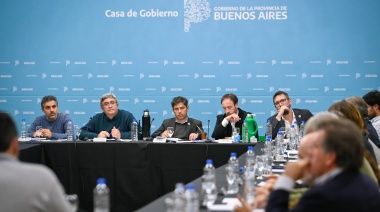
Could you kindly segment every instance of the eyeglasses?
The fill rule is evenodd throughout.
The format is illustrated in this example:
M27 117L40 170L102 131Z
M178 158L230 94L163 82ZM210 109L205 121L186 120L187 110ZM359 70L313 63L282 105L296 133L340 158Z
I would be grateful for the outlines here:
M177 112L181 110L182 111L186 109L187 107L182 106L184 107L173 108L173 110Z
M114 101L109 101L111 102L106 102L101 105L104 106L106 107L110 105L114 105L117 103Z
M276 106L280 104L281 102L281 104L285 102L285 101L289 99L285 98L283 99L282 99L276 102L274 102L274 106L275 104Z

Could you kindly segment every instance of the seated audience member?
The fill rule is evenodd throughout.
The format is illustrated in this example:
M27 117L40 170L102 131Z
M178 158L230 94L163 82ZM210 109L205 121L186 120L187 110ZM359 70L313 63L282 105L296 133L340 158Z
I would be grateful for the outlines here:
M36 126L42 126L41 136L50 139L63 139L67 137L66 132L67 122L71 120L68 114L58 112L58 102L56 97L51 95L43 97L41 101L41 111L46 115L39 116L34 120L28 129L27 134L28 137L37 137Z
M267 212L276 211L288 211L288 202L289 194L293 187L295 181L302 178L306 170L315 177L313 185L302 197L297 205L292 211L329 211L333 212L338 211L380 211L380 193L377 185L368 177L358 171L363 162L364 145L362 139L362 133L352 121L345 119L331 121L323 126L319 130L309 133L302 140L312 140L315 144L310 154L310 158L305 160L299 160L296 162L288 162L285 168L284 174L279 177L269 198L266 210Z
M344 100L337 102L330 106L328 110L330 112L337 112L338 115L342 115L348 119L354 122L357 127L361 130L362 134L362 139L364 143L365 147L370 153L375 161L376 161L376 157L372 145L369 143L368 138L368 132L366 126L362 117L360 113L354 105L345 100Z
M277 175L271 175L269 180L261 187L257 188L255 194L255 201L253 205L247 205L243 198L239 198L243 205L240 207L236 207L236 211L239 212L251 211L252 209L259 208L265 208L270 194L277 180ZM317 115L309 119L308 123L305 126L305 135L320 129L327 124L335 121L339 120L339 116L334 113L324 112ZM299 147L299 159L303 159L308 157L311 153L314 145L313 140L302 140ZM298 188L293 190L290 194L289 203L289 210L296 206L300 198L306 190L306 188ZM366 159L364 157L363 163L360 170L362 173L367 175L377 183L377 179L374 172ZM302 182L312 186L314 178L306 168ZM246 210L248 208L251 210Z
M44 166L40 165L20 162L17 158L19 153L19 146L17 130L14 122L8 114L4 112L0 112L0 186L1 190L0 195L0 211L26 211L30 212L53 211L71 211L70 207L64 196L64 191L59 181L52 171Z
M379 137L376 130L373 126L371 122L368 117L368 111L366 102L361 98L356 96L348 98L345 100L356 106L361 115L364 119L368 133L368 137L379 149L380 147L380 142Z
M297 121L298 128L302 122L302 121L307 122L309 118L313 116L309 110L305 109L300 109L292 108L292 100L286 92L282 91L277 91L273 96L273 102L276 109L278 113L268 118L272 124L272 139L275 139L280 128L284 129L288 132L293 124Z
M370 92L369 92L363 96L363 100L366 102L368 111L368 116L371 120L371 122L373 126L376 130L379 138L380 138L380 91L375 90Z
M185 97L179 96L173 98L172 103L171 101L172 110L175 116L174 118L165 119L161 125L152 135L153 138L159 136L167 138L169 137L167 130L167 127L174 127L174 134L170 137L186 140L193 140L198 138L202 130L203 133L202 122L192 118L189 118L187 114L189 109L188 101Z
M94 138L121 139L131 139L131 124L135 118L132 113L124 110L118 109L118 101L115 95L111 93L106 93L101 97L100 102L100 106L103 112L95 115L89 121L85 126L81 128L81 133L79 137L81 140L85 140ZM139 125L139 139L142 139L141 128Z
M244 111L243 109L239 108L238 101L238 97L231 93L229 93L224 95L221 99L221 103L223 108L225 112L224 114L217 115L217 118L213 133L212 134L212 138L218 139L222 139L232 137L233 129L234 127L238 127L240 130L240 135L242 135L242 126L246 117L249 112ZM259 136L257 132L256 139L257 137L258 140Z

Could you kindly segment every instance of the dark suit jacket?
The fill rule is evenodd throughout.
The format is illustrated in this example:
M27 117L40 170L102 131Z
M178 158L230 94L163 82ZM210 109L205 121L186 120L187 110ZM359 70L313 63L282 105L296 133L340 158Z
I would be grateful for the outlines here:
M321 185L317 185L313 187L303 195L298 204L292 211L322 212L352 212L364 212L380 211L380 194L378 186L369 177L365 176L357 171L344 171ZM267 205L266 212L288 211L288 206L289 192L282 190L274 190L271 194Z
M373 126L371 122L368 118L365 118L364 120L366 124L367 129L369 133L368 137L379 149L380 147L380 141L376 130Z
M313 116L313 115L309 110L305 109L299 109L293 108L295 109L292 109L295 115L297 122L299 128L303 120L306 123L309 118ZM276 113L276 114L268 118L271 121L272 125L272 139L275 139L280 128L281 127L285 128L285 121L281 119L281 121L277 121L276 117L278 113Z
M223 127L222 122L223 120L226 116L226 114L219 114L221 115L217 115L217 119L212 136L212 138L219 139L223 139L226 137L231 137L232 135L232 127L230 123L225 127ZM242 126L246 117L248 112L245 111L239 108L238 109L238 115L241 119L239 122L235 123L235 127L239 127L240 131L240 135L242 135ZM258 139L258 134L257 132L256 138Z
M191 133L201 133L198 128L198 127L203 131L204 131L202 127L202 122L198 120L190 118L189 117L185 128L185 132L181 131L180 132L176 126L181 124L177 123L175 118L168 118L170 119L165 119L160 127L150 136L154 138L158 136L168 128L166 127L174 127L174 133L172 137L175 138L179 138L184 140L188 140ZM180 136L180 137L177 135L186 135L184 136Z

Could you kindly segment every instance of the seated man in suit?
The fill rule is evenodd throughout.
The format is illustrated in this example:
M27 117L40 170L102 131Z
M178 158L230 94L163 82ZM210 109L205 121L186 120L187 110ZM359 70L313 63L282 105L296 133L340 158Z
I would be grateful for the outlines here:
M64 191L62 186L57 178L52 171L45 166L36 164L26 163L20 162L17 158L19 154L19 146L17 130L14 122L8 114L4 112L0 112L0 186L1 190L0 195L0 199L1 211L27 211L31 212L38 211L71 211L70 206L64 197Z
M282 91L277 91L273 96L273 102L276 109L278 113L268 118L272 124L272 139L275 139L280 128L284 129L288 132L293 124L297 121L298 129L303 120L306 123L309 118L313 116L309 110L305 109L301 109L291 108L292 100L286 92Z
M312 140L315 144L310 154L310 158L287 163L284 174L279 177L269 198L266 210L267 212L276 211L288 211L288 201L290 192L292 189L296 180L301 179L306 171L312 174L315 180L313 186L303 195L298 204L292 211L380 211L380 193L377 186L369 177L362 174L359 170L363 161L364 146L362 140L362 134L355 124L350 121L345 119L336 119L327 123L319 129L306 135L303 140Z
M202 123L201 121L191 118L189 118L187 114L189 109L188 101L185 97L180 96L174 97L171 103L172 109L175 115L174 118L165 119L162 124L152 135L153 138L160 136L167 138L170 137L166 129L169 127L174 127L174 133L171 137L186 140L192 140L197 139L199 135L203 132Z
M27 134L28 137L37 137L38 132L36 132L36 126L42 126L41 136L50 139L63 139L67 137L66 131L67 123L72 120L69 115L65 113L58 113L58 101L56 97L51 95L43 97L41 101L41 110L46 115L39 116L35 118L35 119L28 129Z
M239 134L242 135L242 126L246 117L249 112L247 112L239 108L238 101L238 97L231 93L229 93L224 95L221 99L221 103L223 108L225 112L224 114L217 115L217 119L212 136L212 138L219 139L223 139L227 137L232 137L233 129L233 127L238 127L240 130ZM258 134L257 132L256 137L258 140Z

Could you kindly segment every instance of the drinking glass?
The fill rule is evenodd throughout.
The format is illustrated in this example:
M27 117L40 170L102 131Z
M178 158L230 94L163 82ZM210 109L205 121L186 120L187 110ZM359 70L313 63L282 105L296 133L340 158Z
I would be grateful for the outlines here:
M256 168L258 176L257 179L263 180L261 179L263 179L262 175L265 167L266 165L265 157L264 157L260 155L258 156L256 156Z
M167 127L167 132L170 138L171 136L172 138L172 136L174 133L174 128L172 127Z
M76 131L77 139L78 141L79 139L79 137L81 133L81 129L78 127Z
M43 126L36 126L37 138L40 138L42 133L43 128L41 127Z
M76 194L70 194L65 195L66 202L67 200L70 206L71 211L69 212L76 212L78 209L79 202L78 197Z

